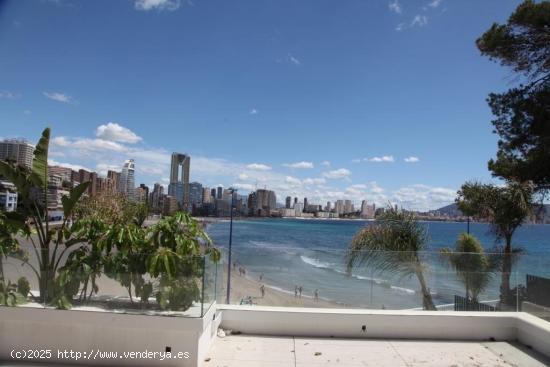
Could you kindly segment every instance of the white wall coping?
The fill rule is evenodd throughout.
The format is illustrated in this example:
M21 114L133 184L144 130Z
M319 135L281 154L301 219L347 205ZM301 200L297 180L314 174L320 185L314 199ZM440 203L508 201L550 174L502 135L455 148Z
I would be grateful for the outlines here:
M249 334L286 336L357 338L427 339L438 340L491 340L518 341L534 349L550 358L550 323L544 320L524 312L480 312L385 310L335 309L301 308L227 305L217 305L222 314L221 327ZM361 330L364 325L367 331Z

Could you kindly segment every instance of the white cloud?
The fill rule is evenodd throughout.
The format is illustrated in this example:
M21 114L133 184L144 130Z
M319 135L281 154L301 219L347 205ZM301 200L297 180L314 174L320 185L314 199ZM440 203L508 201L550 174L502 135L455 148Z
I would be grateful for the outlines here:
M301 65L301 61L290 53L288 53L287 56L282 59L281 58L277 59L276 60L277 63L284 63L291 64L296 66L300 66Z
M72 169L73 170L77 171L81 169L83 169L89 171L93 171L86 167L81 165L68 163L63 162L59 162L51 159L48 159L48 165L53 166L58 166Z
M323 166L329 167L331 164L331 162L327 160L324 161L320 164Z
M395 30L397 31L401 31L407 28L407 27L406 23L400 23L396 26Z
M128 148L118 143L106 140L100 139L76 138L71 138L60 136L61 137L56 137L51 140L51 146L76 148L82 151L94 152L101 151L105 151L124 152L129 151Z
M105 176L107 175L107 171L111 170L115 171L119 171L121 170L121 166L112 164L103 163L99 163L97 164L96 165L96 169L97 173L103 176Z
M314 168L314 166L312 162L300 161L301 162L291 163L287 163L283 164L283 166L296 169L309 169Z
M404 161L407 163L416 163L420 161L420 159L418 157L414 156L410 156L405 158L404 157Z
M348 171L350 170L344 168L340 168L340 169L324 172L322 173L323 177L330 179L340 179L347 178L351 175L351 171Z
M301 181L305 185L320 185L326 183L326 182L325 178L307 178Z
M269 166L264 164L257 163L247 164L246 168L253 170L263 171L267 171L273 169Z
M255 115L259 113L259 111L257 109L253 108L252 108L249 113L251 115Z
M391 155L384 155L386 156L374 157L365 159L370 162L382 162L391 163L395 161L394 157Z
M411 27L417 26L422 27L428 24L428 17L424 15L416 15L411 22Z
M46 97L52 100L63 103L71 103L72 101L72 97L66 94L57 92L48 92L44 91L43 94Z
M122 126L117 123L109 122L109 123L98 126L96 130L96 136L101 139L116 142L128 143L135 144L143 139L127 128Z
M14 99L19 98L19 95L13 92L5 90L0 90L0 99Z
M181 4L181 0L135 0L134 5L135 9L140 10L147 11L156 9L157 10L164 10L173 11L179 8Z
M286 176L285 182L293 186L301 186L302 183L300 179L290 176Z
M388 2L388 6L389 10L398 14L400 14L402 13L402 9L400 3L399 4L398 0L394 0L389 3Z
M435 0L431 1L428 5L429 7L436 8L441 4L442 0Z
M251 184L243 183L235 183L231 186L239 190L250 191L248 192L253 191L255 190L255 186Z
M289 62L293 64L298 66L301 65L301 61L289 53L287 58Z
M221 182L227 185L231 183L244 194L257 188L267 188L275 191L280 203L286 196L299 197L307 197L311 203L324 205L327 201L334 201L340 199L348 199L353 201L355 205L360 205L362 199L383 207L389 202L396 203L406 208L423 210L434 209L453 202L455 195L455 190L439 187L432 187L424 185L414 185L390 190L375 182L355 183L351 182L351 172L344 168L326 171L319 177L302 178L298 174L291 176L261 163L248 164L221 159L194 155L191 151L191 180L200 182L205 186L214 187ZM104 175L108 169L120 170L124 160L132 158L136 160L136 183L168 182L170 163L170 152L160 148L144 147L141 142L134 144L110 141L104 139L60 136L52 139L52 151L64 161L63 165L69 165L75 169L93 167L99 174ZM347 186L341 186L349 181ZM53 161L49 163L59 164Z

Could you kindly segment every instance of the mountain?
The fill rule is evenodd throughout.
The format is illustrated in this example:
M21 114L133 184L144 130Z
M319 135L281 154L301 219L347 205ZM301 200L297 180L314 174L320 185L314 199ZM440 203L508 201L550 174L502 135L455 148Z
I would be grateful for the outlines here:
M463 216L462 212L459 210L456 203L453 203L438 209L430 211L432 213L437 214L441 216L447 216L452 217Z
M538 204L534 206L534 214L536 218L536 223L550 223L550 204L546 204L538 205ZM440 216L444 216L455 217L464 215L458 208L456 203L451 204L438 209L429 212Z

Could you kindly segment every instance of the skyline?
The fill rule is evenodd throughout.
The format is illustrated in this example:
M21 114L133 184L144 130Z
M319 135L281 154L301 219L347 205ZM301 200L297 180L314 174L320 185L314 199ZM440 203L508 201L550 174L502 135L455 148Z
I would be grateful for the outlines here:
M473 41L495 21L504 21L519 2L388 1L335 3L330 1L221 3L207 0L193 2L157 0L102 2L24 0L0 3L0 56L0 67L7 72L0 75L0 118L3 122L1 138L25 137L34 143L43 127L52 126L52 164L79 166L104 175L107 169L120 169L125 159L136 159L136 184L169 183L170 155L174 150L192 156L190 180L209 186L235 186L245 193L255 187L273 189L281 202L288 196L310 199L321 204L339 199L367 200L381 206L389 201L414 210L436 209L455 200L456 191L466 179L492 181L486 163L495 154L497 138L491 132L491 113L484 100L488 93L509 87L509 71L481 57Z

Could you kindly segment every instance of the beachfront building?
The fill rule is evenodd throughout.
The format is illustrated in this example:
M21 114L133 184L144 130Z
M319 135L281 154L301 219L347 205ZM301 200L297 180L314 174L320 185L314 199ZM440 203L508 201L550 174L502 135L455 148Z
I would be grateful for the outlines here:
M374 204L369 206L367 200L363 200L361 206L361 218L366 219L373 219L375 215L375 208Z
M298 203L300 202L294 204L295 217L301 217L303 213L303 203Z
M285 207L286 209L290 209L291 208L292 198L289 196L287 196L285 200Z
M172 196L168 195L163 197L163 207L162 214L165 216L169 216L175 213L178 209L178 203L176 198Z
M189 193L190 155L174 152L172 155L171 159L170 182L168 188L168 194L176 199L180 208L184 210L188 210L190 201Z
M271 210L276 209L276 195L274 191L265 189L257 189L255 195L255 205L253 215L258 216L271 216Z
M353 205L351 201L352 200L345 200L344 203L344 214L348 214L353 212Z
M0 142L0 161L11 161L16 163L17 165L24 166L30 169L32 166L34 146L24 139L5 139Z
M296 212L295 209L291 208L280 208L279 211L279 215L282 217L294 217L296 216Z
M338 200L335 202L335 206L334 210L336 214L340 215L344 214L345 210L344 209L344 201L342 200Z
M203 187L202 202L204 204L208 204L212 203L213 198L211 189L207 187Z
M193 182L189 184L189 202L191 206L192 207L196 207L200 206L203 202L203 187L201 183L197 182Z
M0 181L0 211L11 212L16 211L17 207L18 193L14 184L8 181Z
M119 184L119 191L129 199L131 200L135 200L135 183L134 179L135 175L135 163L133 159L130 159L125 161L121 172Z

